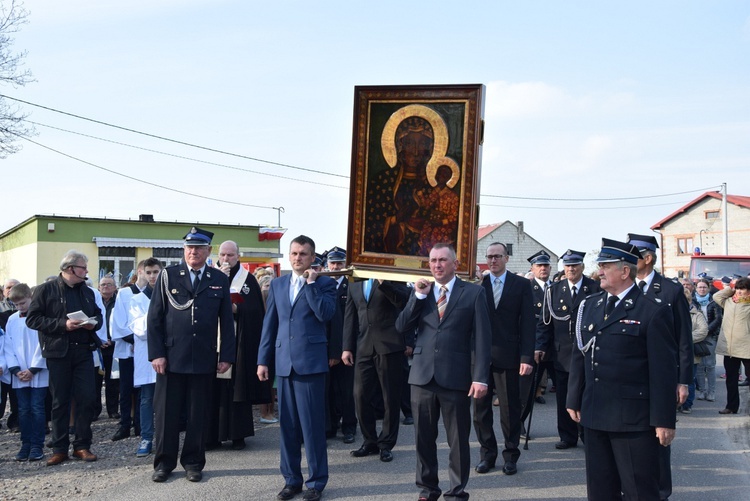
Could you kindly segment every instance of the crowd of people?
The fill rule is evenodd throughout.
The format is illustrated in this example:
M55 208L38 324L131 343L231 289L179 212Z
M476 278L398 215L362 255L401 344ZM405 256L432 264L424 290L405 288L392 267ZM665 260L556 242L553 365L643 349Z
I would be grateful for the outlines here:
M376 278L352 281L342 272L347 254L339 247L317 255L314 241L303 234L292 240L288 254L292 272L277 278L273 268L258 267L252 274L241 265L239 245L229 240L219 245L216 266L210 264L213 233L194 227L184 236L184 260L166 268L154 257L139 262L132 281L118 290L113 276L102 276L96 289L88 282L87 256L74 250L63 255L59 274L34 287L7 279L0 304L0 341L1 413L11 404L6 427L21 434L15 461L45 461L51 467L70 459L97 461L91 446L91 423L104 412L117 422L112 441L139 435L135 456L154 460L153 482L165 482L180 461L188 481L201 482L207 451L228 444L239 451L254 434L254 406L261 422L280 425L280 469L284 484L277 499L320 500L329 478L326 440L340 436L349 445L361 434L361 445L350 452L353 460L376 454L383 463L392 461L401 425L414 425L417 458L416 479L419 500L464 499L472 462L469 442L472 425L481 448L473 470L482 475L499 466L505 475L517 474L526 421L535 403L540 404L548 378L556 391L558 451L584 445L589 499L668 499L671 494L670 444L675 435L676 411L690 415L694 400L716 400L716 355L723 356L728 400L721 414L738 413L740 370L750 371L750 278L742 277L717 290L709 279L673 281L655 271L657 242L652 236L631 234L625 242L603 239L595 273L586 277L583 252L567 249L562 258L563 272L552 277L550 256L543 249L529 257L529 274L508 271L508 247L496 241L486 248L487 271L471 281L459 279L455 250L446 243L428 249L430 276L408 284ZM442 419L450 452L448 489L440 488L436 447L438 420ZM504 446L499 448L493 425L496 405ZM308 469L306 479L301 469L303 443Z

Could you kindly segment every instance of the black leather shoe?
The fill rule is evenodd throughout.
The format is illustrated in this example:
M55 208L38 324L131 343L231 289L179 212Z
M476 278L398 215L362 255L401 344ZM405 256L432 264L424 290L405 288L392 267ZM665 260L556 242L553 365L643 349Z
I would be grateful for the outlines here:
M724 409L717 412L719 412L719 414L727 415L725 414L737 414L738 411L734 410L731 410L727 408Z
M414 424L414 420L412 416L408 416L403 419L403 424L406 425L412 425Z
M304 493L303 500L306 501L318 501L322 498L322 493L314 488L310 488Z
M244 439L233 439L232 442L231 449L234 450L242 450L246 448L246 443Z
M343 439L343 443L348 444L354 443L355 439L355 438L354 434L350 433L348 433L344 435Z
M204 449L205 451L209 451L217 449L219 449L222 447L222 443L218 441L213 441L215 442L209 442L205 444Z
M483 460L479 462L475 468L476 473L485 474L495 468L495 466L494 462L492 462L485 460Z
M564 441L560 441L555 444L555 448L559 450L563 450L571 448L575 448L578 444L572 444Z
M186 477L188 481L193 482L200 482L202 478L202 472L197 470L187 470L186 473Z
M282 500L289 500L294 498L298 494L302 492L302 486L295 486L287 485L277 494L277 499Z
M390 450L386 449L382 449L381 451L380 449L380 460L383 462L389 462L393 460L393 456Z
M539 404L546 404L546 401L543 396L536 396L535 398L535 402Z
M112 412L114 413L109 413L108 415L110 419L120 419L121 415L117 412Z
M354 457L364 457L370 455L376 454L380 452L379 448L375 445L362 445L359 449L349 452Z
M165 482L169 476L169 472L168 472L164 470L155 470L152 475L152 481L160 483Z
M503 473L507 475L513 475L517 473L517 468L516 463L511 461L506 461L502 469Z
M112 437L112 441L117 441L130 437L130 430L126 428L120 427L117 431Z

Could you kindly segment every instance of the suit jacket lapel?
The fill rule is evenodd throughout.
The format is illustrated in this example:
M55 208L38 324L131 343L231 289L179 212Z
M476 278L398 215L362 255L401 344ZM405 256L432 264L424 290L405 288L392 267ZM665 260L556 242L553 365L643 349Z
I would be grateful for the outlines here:
M450 293L447 306L443 315L442 321L445 321L448 316L458 301L463 290L463 281L457 277L456 278L453 289ZM436 312L437 310L437 304L436 306Z
M369 298L366 298L366 302L369 304L371 303L373 298L375 294L375 290L379 287L379 281L375 279L373 279L372 286L370 290ZM364 284L363 286L363 297L364 295Z
M190 270L190 267L185 263L183 263L180 269L180 275L179 279L182 284L188 291L192 293L192 285L193 275Z
M492 288L492 284L491 275L487 275L482 281L482 285L485 289L486 294L485 294L487 301L489 310L493 312L496 308L494 301L494 296Z
M198 288L195 292L196 296L207 288L208 288L211 277L211 273L210 269L207 265L201 275L201 279L199 283Z

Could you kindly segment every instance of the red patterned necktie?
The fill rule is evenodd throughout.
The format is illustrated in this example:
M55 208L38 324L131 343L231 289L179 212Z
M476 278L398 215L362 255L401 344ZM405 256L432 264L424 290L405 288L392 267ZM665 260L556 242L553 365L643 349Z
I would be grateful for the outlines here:
M447 289L444 285L440 287L441 292L437 302L437 306L438 310L439 318L442 321L444 313L446 308L447 302Z

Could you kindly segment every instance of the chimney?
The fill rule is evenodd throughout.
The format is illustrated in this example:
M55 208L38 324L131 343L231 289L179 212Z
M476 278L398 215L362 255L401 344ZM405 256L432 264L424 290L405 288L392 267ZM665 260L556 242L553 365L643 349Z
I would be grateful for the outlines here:
M144 222L154 222L154 216L151 214L142 214L140 215L139 216L139 221Z
M518 232L519 234L523 234L524 232L524 225L523 221L518 221L517 224Z

